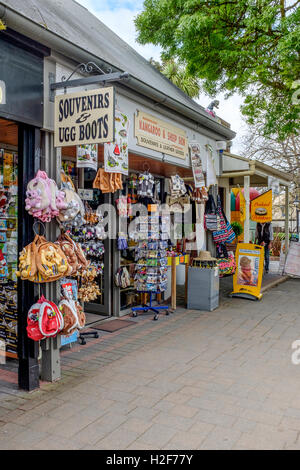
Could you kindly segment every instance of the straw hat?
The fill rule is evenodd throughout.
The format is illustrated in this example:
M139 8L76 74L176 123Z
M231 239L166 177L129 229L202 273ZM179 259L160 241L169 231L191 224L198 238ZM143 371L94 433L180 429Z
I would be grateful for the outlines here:
M210 252L202 250L201 252L200 250L199 256L198 258L194 258L200 261L214 261L217 259L213 257L212 257Z

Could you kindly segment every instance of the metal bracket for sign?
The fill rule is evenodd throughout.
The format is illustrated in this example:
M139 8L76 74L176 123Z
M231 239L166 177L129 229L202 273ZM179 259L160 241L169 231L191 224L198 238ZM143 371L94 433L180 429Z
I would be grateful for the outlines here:
M55 90L60 89L74 88L75 87L101 83L104 84L111 82L121 81L129 78L129 72L113 72L110 68L106 74L99 66L92 62L87 63L82 63L77 66L67 79L64 75L60 82L50 83L50 91L51 101L54 101ZM71 80L72 76L77 72L85 74L90 74L91 76L83 78L75 79Z

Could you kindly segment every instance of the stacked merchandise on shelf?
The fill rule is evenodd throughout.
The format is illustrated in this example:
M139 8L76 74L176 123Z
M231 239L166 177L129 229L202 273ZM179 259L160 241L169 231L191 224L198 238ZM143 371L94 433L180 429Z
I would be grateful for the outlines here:
M167 229L167 221L168 215L150 215L139 217L138 243L135 249L136 272L135 277L135 284L137 292L142 292L161 293L167 289L167 252L169 235Z
M86 224L80 227L75 227L70 231L70 235L73 240L79 243L84 254L89 263L89 267L81 278L81 285L78 291L78 296L80 300L87 302L95 300L103 294L101 290L99 289L98 284L95 279L103 275L104 265L103 259L105 250L103 240L105 234L100 223L103 221L103 217L101 213L97 211L97 219L92 219L91 214L86 219Z
M16 357L17 352L17 277L16 279L18 246L17 234L18 228L17 222L18 212L18 181L17 176L18 154L7 150L0 149L0 339L5 342L6 352Z

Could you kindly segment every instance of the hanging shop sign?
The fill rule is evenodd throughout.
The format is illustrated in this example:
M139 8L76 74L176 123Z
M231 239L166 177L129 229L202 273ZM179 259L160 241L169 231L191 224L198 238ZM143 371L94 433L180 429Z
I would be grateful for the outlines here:
M137 110L137 115L135 115L135 136L137 139L137 145L169 155L179 158L185 159L188 154L188 142L185 130L174 126L168 122L159 119L154 116Z
M108 142L112 141L114 137L114 117L115 99L113 87L99 89L68 94L58 95L55 98L55 124L54 143L55 147L60 147L85 144L94 144Z
M215 165L215 161L213 157L213 149L211 145L210 144L206 144L207 163L206 168L207 166L206 177L206 184L208 188L217 184L218 184L216 173Z
M257 222L264 223L272 221L272 190L268 190L268 191L259 196L255 198L251 201L251 221Z
M4 81L0 80L0 105L2 105L6 104L6 86Z
M237 297L244 297L253 300L259 299L263 296L260 291L262 282L264 259L264 246L244 243L238 243L236 250L236 271L233 277L233 292L230 296Z
M205 186L205 178L203 172L203 167L202 163L201 154L200 144L196 142L192 142L191 144L190 142L190 150L191 164L192 166L194 179L195 187L198 188Z
M96 144L83 144L78 146L77 147L77 162L76 164L77 168L90 168L96 171L97 171L98 163L98 145Z
M128 137L129 127L130 123L126 114L116 109L115 116L115 127L114 142L104 143L104 168L106 172L113 173L121 173L128 176Z

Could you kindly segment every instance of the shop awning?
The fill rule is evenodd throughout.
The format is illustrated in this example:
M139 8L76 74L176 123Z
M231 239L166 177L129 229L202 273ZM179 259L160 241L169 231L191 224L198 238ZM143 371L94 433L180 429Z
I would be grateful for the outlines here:
M294 177L290 174L279 170L271 166L256 160L251 160L225 151L222 156L222 170L221 178L229 179L229 186L235 187L236 186L244 186L244 176L250 176L250 187L268 187L268 177L276 178L281 186L289 186Z

